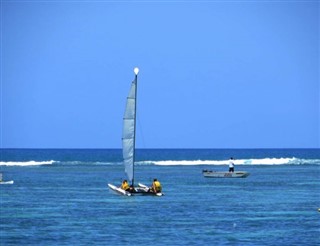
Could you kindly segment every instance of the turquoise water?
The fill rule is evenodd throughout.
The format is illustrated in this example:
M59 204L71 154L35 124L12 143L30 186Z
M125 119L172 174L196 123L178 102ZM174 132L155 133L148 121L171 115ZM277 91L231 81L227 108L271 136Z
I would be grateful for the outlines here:
M0 185L1 197L1 240L0 245L166 245L320 245L320 214L317 210L320 206L320 149L288 150L138 150L135 180L149 185L155 176L162 182L165 197L123 197L111 193L107 187L107 183L120 185L121 179L125 177L121 159L121 150L1 150L1 170L4 180L14 180L14 185ZM227 170L227 159L232 156L236 158L236 170L248 171L252 174L244 179L214 179L204 178L201 173L202 169L218 170Z

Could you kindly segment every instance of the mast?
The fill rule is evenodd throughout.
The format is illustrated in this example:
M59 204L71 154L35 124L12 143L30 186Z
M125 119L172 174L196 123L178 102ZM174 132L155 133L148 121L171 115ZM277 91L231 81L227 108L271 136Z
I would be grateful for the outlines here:
M135 154L136 138L136 123L137 107L137 77L139 72L139 68L137 67L134 68L135 78L135 97L134 116L134 129L133 146L133 172L132 183L132 187L134 187L134 172L135 158Z

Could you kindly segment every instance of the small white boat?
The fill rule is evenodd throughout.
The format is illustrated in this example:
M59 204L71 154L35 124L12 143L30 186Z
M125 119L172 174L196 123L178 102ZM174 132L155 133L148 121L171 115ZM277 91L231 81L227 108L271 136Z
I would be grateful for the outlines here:
M3 181L2 178L3 176L1 172L0 174L0 184L12 184L15 182L13 180L7 181Z
M226 172L222 172L207 170L203 170L202 172L204 177L211 178L246 178L250 173L244 171Z
M0 184L4 185L8 184L12 184L15 182L12 180L10 181L0 181Z

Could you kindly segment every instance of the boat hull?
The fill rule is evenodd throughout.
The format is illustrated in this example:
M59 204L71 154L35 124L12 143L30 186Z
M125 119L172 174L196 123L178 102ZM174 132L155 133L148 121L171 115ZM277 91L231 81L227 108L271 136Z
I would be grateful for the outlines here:
M108 184L109 189L115 193L116 194L126 196L131 196L131 193L124 190L111 184Z
M1 181L0 184L2 184L7 185L5 184L9 185L7 184L12 184L15 182L12 180L10 181Z
M149 191L149 187L148 187L145 185L141 183L138 183L138 189L147 194L148 195L158 196L162 196L165 194L161 192L156 193L152 192Z
M244 171L228 172L221 172L213 171L203 170L203 176L207 178L246 178L250 173Z
M128 192L122 189L111 184L108 184L108 186L112 192L113 191L116 194L126 196L161 196L164 194L162 193L157 193L149 192L149 191L148 187L142 184L139 184L139 186L134 188L135 192Z

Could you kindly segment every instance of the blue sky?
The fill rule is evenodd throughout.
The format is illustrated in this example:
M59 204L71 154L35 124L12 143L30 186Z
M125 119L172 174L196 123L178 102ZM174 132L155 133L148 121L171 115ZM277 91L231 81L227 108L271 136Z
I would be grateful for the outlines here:
M319 63L319 1L86 1L14 1L1 1L1 148L121 148L122 120L127 94L134 76L133 67L139 66L137 148L320 148Z

